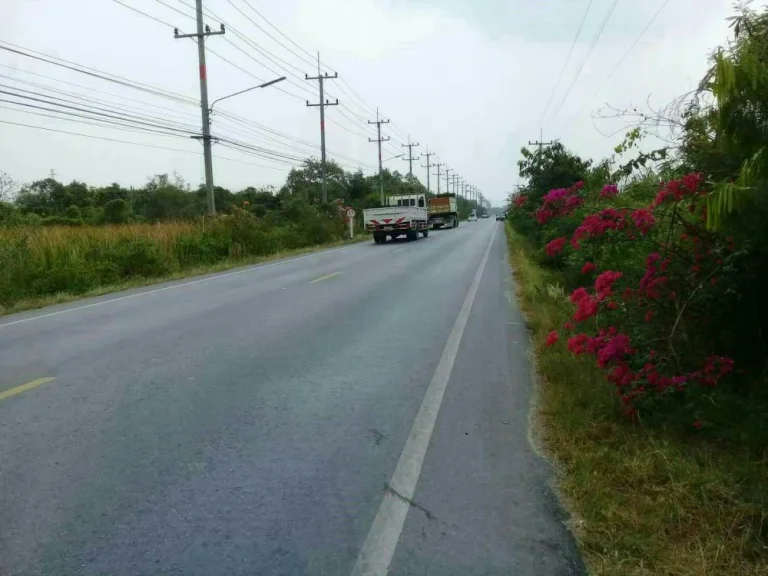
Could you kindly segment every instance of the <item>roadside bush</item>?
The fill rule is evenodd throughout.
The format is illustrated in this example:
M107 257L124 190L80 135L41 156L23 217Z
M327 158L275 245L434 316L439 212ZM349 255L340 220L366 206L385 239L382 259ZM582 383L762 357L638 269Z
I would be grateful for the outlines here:
M122 224L128 222L131 210L130 206L124 199L114 199L105 203L103 210L103 218L106 223L115 224Z
M270 255L282 250L296 249L341 239L340 227L335 220L321 216L311 208L299 214L302 222L295 224L285 221L280 226L238 208L233 208L230 214L221 214L218 218L148 224L129 224L98 226L86 226L70 218L50 217L42 219L46 226L17 226L0 228L0 306L7 307L23 299L46 297L61 292L81 294L101 286L112 285L136 278L152 278L230 259L239 260ZM115 199L107 203L116 214L124 214L123 200Z
M591 192L581 183L546 193L537 207L525 201L512 202L513 222L527 218L537 223L535 236L542 238L541 261L562 271L574 310L572 317L561 330L550 333L548 345L565 345L574 355L590 355L618 392L628 415L637 415L639 410L658 411L666 400L685 408L697 426L702 426L700 410L702 403L711 402L714 391L721 386L739 393L750 371L757 378L763 366L762 318L752 312L745 296L750 280L746 246L738 246L734 238L706 229L706 185L701 174L690 174L661 184L652 198L648 198L649 187L644 182L625 193L612 184ZM740 378L733 377L738 366Z

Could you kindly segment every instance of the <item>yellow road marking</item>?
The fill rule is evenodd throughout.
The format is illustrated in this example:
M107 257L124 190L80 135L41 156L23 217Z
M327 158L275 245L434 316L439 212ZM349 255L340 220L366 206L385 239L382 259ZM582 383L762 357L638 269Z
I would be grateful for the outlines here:
M341 272L335 272L310 281L310 283L315 283L323 281L332 278L341 274Z
M46 377L44 378L40 378L0 393L0 401L4 400L10 397L17 395L34 388L52 381L56 379L52 377Z

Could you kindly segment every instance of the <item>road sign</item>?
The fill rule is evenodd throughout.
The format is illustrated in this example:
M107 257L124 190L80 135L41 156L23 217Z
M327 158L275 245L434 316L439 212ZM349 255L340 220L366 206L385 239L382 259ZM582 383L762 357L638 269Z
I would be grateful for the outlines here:
M354 209L350 208L349 208L346 213L347 217L351 219L355 217L356 214Z

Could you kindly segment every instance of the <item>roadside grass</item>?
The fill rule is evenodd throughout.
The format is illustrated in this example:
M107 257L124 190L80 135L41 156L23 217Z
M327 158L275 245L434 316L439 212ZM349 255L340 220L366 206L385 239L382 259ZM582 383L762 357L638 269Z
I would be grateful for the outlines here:
M149 286L157 284L220 272L240 267L259 264L313 253L333 248L371 240L369 234L361 234L352 239L333 241L302 248L281 250L270 255L232 258L226 258L214 263L197 265L156 276L133 276L119 282L100 285L83 292L59 291L45 296L20 299L7 306L0 305L0 316L36 309L56 304L61 304L129 289ZM170 246L167 233L161 229L157 235L160 241Z
M571 355L562 345L546 346L545 340L550 331L559 329L572 313L572 307L559 289L557 274L537 266L525 239L505 224L519 302L533 334L533 346L540 380L535 417L536 427L546 453L556 462L558 490L572 518L571 525L591 573L601 576L700 575L768 575L768 449L753 442L733 441L751 433L764 439L764 424L758 429L751 419L740 419L738 410L723 430L682 433L679 428L652 423L633 423L622 415L621 406L612 387L588 359Z

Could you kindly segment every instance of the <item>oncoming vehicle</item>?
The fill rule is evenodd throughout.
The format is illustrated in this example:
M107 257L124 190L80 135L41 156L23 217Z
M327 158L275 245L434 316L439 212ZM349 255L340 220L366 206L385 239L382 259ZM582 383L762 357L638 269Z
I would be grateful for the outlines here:
M471 213L468 218L468 222L477 222L478 220L478 219L475 213Z
M408 240L417 240L420 232L424 237L428 237L428 214L426 204L426 199L424 194L391 196L387 198L387 206L379 208L372 208L364 209L363 214L365 229L373 234L374 242L378 244L384 243L387 237L394 239L400 236L406 236Z
M488 219L489 217L490 216L486 213L483 213L481 217L483 219Z
M497 213L495 219L497 221L504 221L505 219L505 213L501 212L503 213Z

